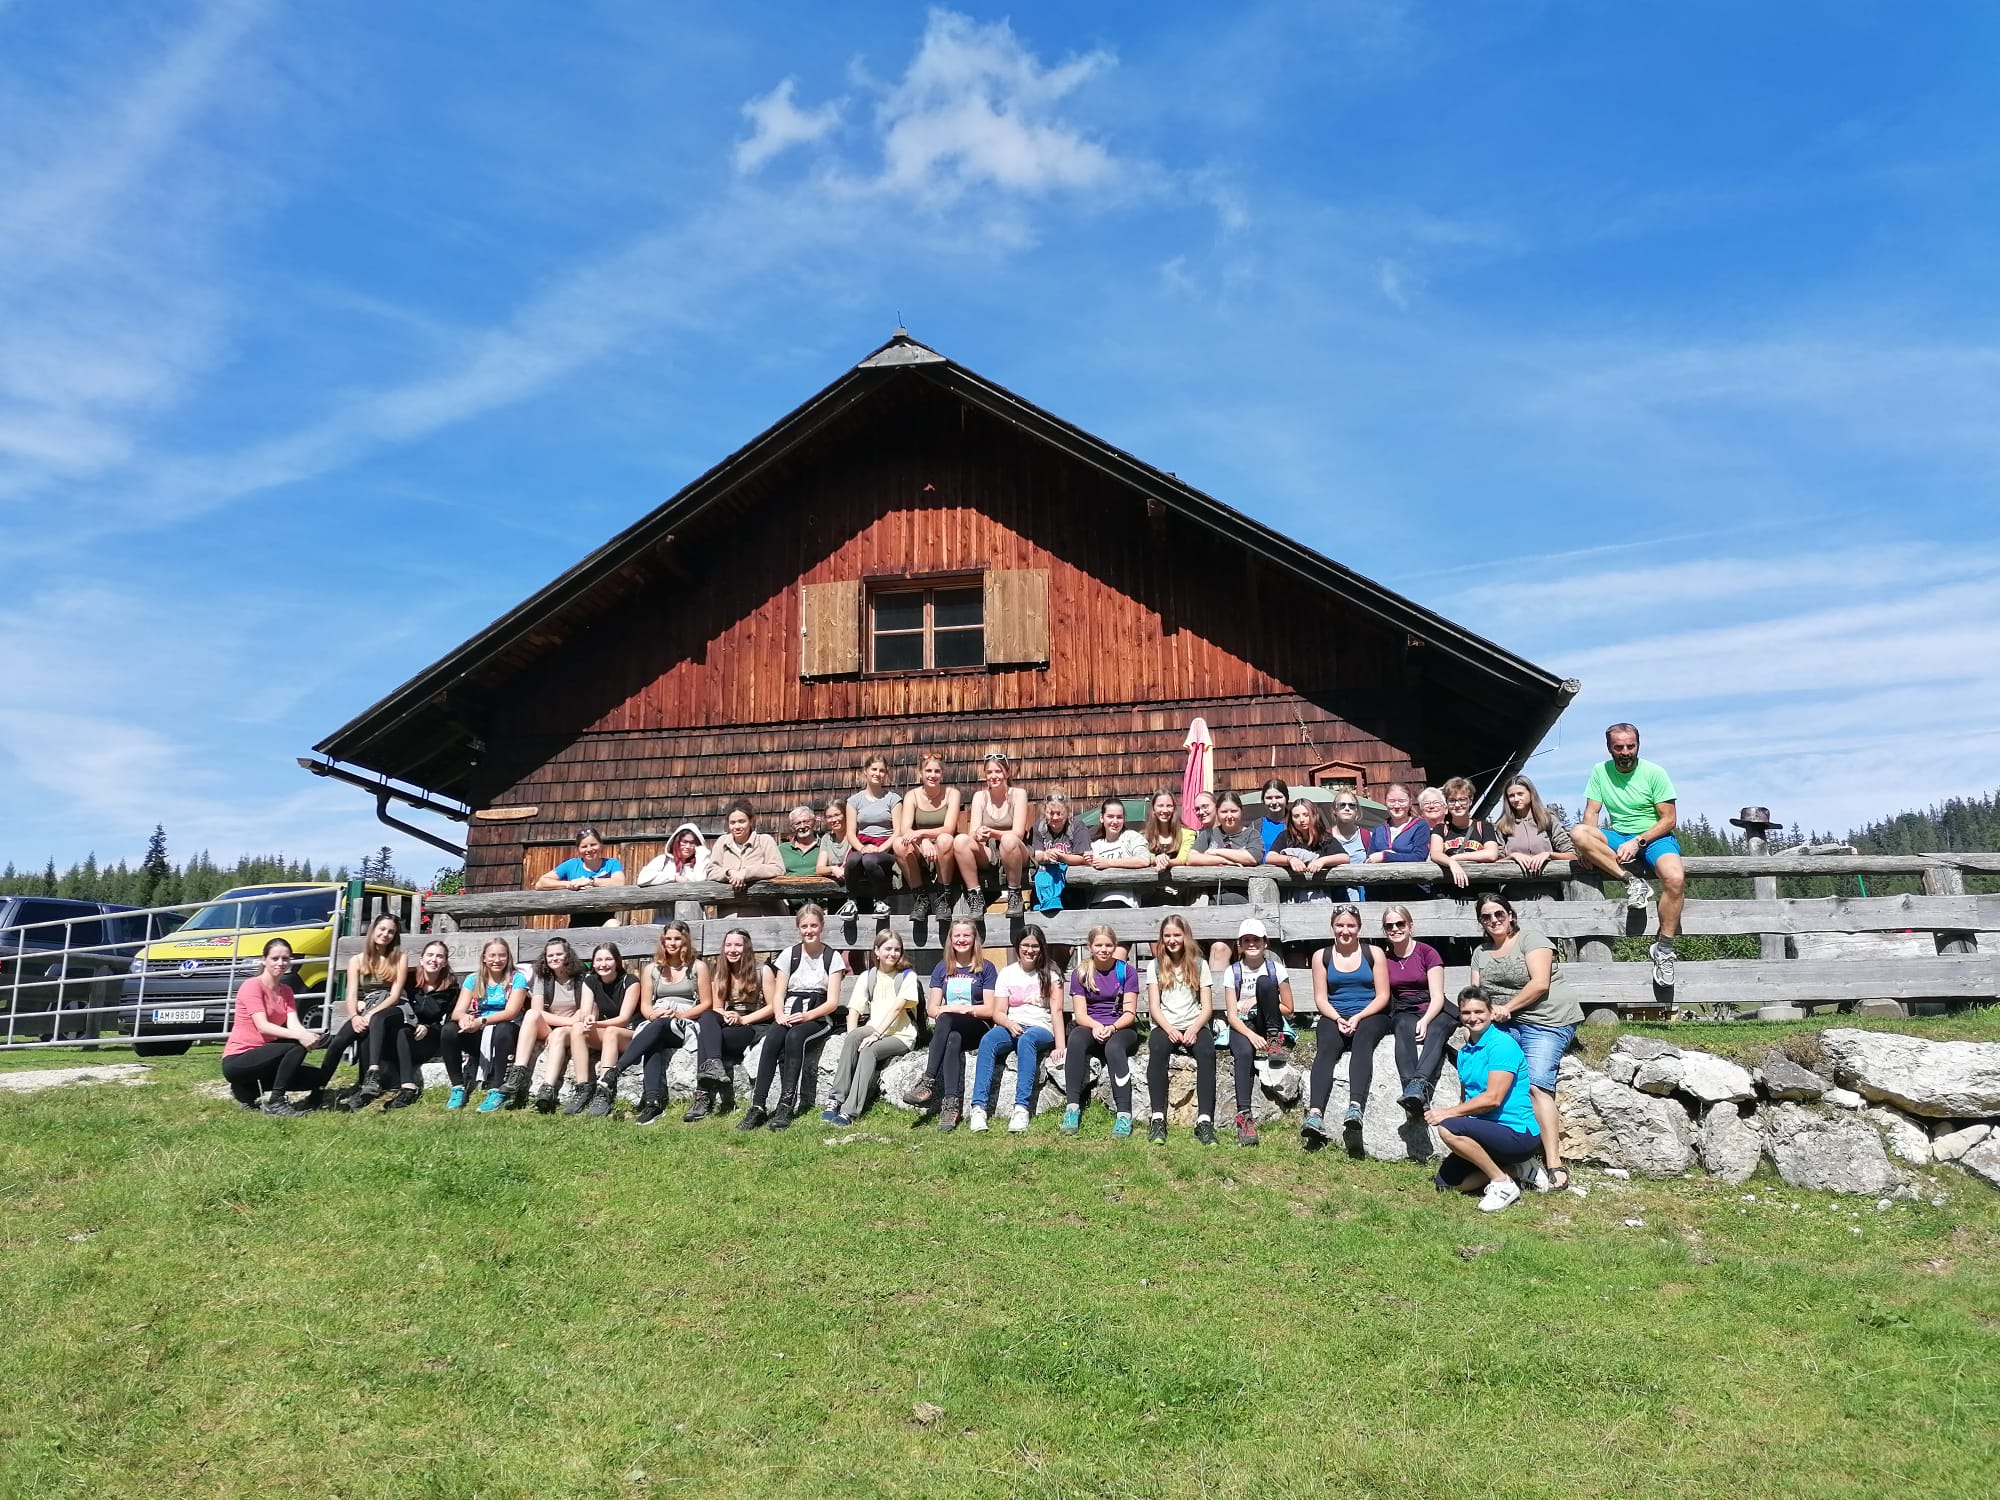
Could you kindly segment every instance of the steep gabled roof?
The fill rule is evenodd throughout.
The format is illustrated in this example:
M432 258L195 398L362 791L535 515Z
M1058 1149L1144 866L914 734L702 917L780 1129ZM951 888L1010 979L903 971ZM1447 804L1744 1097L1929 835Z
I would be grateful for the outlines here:
M1503 775L1511 773L1551 726L1577 687L1102 440L949 359L900 331L829 386L542 588L317 744L318 753L433 792L463 796L463 764L474 732L433 711L451 692L534 646L534 639L616 573L643 559L706 511L894 382L924 380L1238 545L1248 545L1267 561L1383 620L1432 649L1434 661L1499 711L1514 710L1519 719L1518 750Z

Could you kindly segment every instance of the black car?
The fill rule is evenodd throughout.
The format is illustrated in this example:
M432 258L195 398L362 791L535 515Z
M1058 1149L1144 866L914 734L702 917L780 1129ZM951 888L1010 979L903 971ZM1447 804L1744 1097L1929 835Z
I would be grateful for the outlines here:
M154 912L110 903L44 896L0 895L0 1036L21 1040L93 1039L115 1023L124 977L134 956L146 943L168 935L185 920L183 913Z

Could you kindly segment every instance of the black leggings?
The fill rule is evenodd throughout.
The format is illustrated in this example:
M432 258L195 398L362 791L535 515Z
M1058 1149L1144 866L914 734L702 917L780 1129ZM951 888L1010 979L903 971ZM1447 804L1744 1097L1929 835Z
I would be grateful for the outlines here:
M833 1016L828 1015L786 1026L770 1021L757 1028L763 1046L753 1086L752 1104L762 1104L775 1075L780 1082L780 1103L799 1106L806 1052L833 1032Z
M421 1081L419 1070L422 1063L437 1057L441 1049L441 1021L426 1021L427 1035L420 1040L413 1036L415 1024L408 1019L402 1005L377 1014L363 1038L366 1063L369 1070L381 1069L384 1052L393 1048L397 1081L404 1086L418 1086Z
M1372 1084L1375 1051L1380 1041L1392 1031L1392 1018L1385 1012L1379 1012L1360 1021L1350 1035L1344 1035L1332 1020L1321 1014L1317 1024L1317 1050L1312 1067L1309 1106L1310 1111L1323 1111L1330 1095L1335 1067L1343 1053L1351 1054L1348 1090L1350 1103L1365 1103Z
M448 1076L455 1087L478 1087L481 1079L481 1059L483 1054L485 1087L498 1087L512 1060L520 1029L517 1021L489 1022L476 1030L464 1031L453 1021L446 1021L442 1033L442 1053Z
M925 1075L937 1080L940 1099L956 1101L962 1098L964 1089L964 1057L967 1050L976 1053L979 1043L993 1024L984 1018L960 1012L946 1012L935 1019L925 1069Z
M663 1017L645 1022L616 1060L615 1071L622 1073L636 1062L643 1062L643 1102L665 1103L665 1073L674 1052L685 1040L672 1019Z
M1065 1068L1065 1092L1067 1105L1080 1105L1089 1086L1089 1062L1096 1055L1104 1059L1115 1108L1120 1113L1130 1113L1132 1109L1131 1057L1137 1042L1136 1032L1129 1028L1115 1029L1101 1042L1081 1022L1068 1032Z
M306 1064L307 1049L295 1040L269 1041L254 1048L222 1058L222 1074L237 1102L256 1105L263 1090L280 1096L297 1086L314 1091L321 1088L332 1070L330 1064L315 1068Z
M1177 1052L1193 1057L1196 1067L1197 1110L1200 1117L1212 1119L1215 1111L1217 1086L1214 1041L1209 1027L1204 1023L1197 1031L1193 1043L1184 1044L1170 1041L1164 1028L1156 1025L1148 1038L1148 1079L1152 1113L1157 1116L1166 1114L1169 1057Z
M854 850L849 853L844 864L844 879L849 896L858 901L887 901L891 896L896 865L894 856L887 846L876 849Z
M1393 1016L1396 1065L1406 1094L1420 1091L1427 1101L1435 1088L1448 1050L1448 1040L1460 1024L1456 1006L1447 1002L1429 1028L1421 1045L1416 1041L1415 1029L1427 1005L1396 1011Z
M1282 1038L1284 1033L1284 1019L1279 982L1268 974L1258 976L1254 987L1255 1019L1244 1018L1254 1031L1267 1038Z
M725 1061L732 1063L740 1060L761 1036L762 1027L758 1025L724 1025L715 1011L705 1011L696 1018L697 1034L696 1044L698 1064Z

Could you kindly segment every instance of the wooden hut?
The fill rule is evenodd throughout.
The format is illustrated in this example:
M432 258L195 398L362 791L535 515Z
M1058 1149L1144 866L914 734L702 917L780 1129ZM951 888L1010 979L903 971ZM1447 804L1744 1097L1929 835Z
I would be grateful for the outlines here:
M1551 727L1576 687L1216 501L898 332L886 345L642 519L320 742L307 768L369 785L383 811L396 799L467 817L467 889L515 888L550 867L589 823L634 867L684 818L714 830L728 801L747 795L781 837L783 809L853 790L865 754L886 750L898 785L912 783L919 750L939 751L957 785L973 786L983 746L1005 745L1032 796L1057 785L1082 799L1180 784L1188 722L1203 716L1215 735L1216 784L1252 791L1266 778L1381 786L1465 774L1495 793Z

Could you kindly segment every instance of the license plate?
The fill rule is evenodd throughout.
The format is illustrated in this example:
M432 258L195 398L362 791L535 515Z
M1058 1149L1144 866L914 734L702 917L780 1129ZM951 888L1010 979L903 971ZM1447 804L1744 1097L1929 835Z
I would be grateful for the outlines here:
M181 1025L200 1024L204 1017L204 1010L198 1006L191 1008L178 1008L156 1009L151 1013L152 1023L160 1025Z

